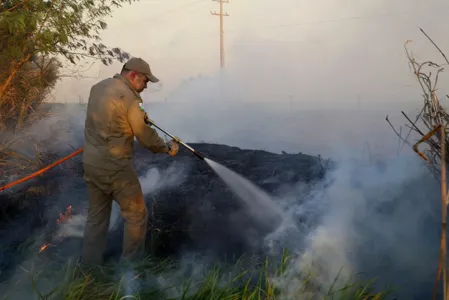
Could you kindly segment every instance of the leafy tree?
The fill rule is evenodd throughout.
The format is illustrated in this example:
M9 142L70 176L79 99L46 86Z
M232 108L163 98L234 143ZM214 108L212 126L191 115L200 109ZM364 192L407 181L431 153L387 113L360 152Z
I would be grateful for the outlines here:
M108 27L103 18L111 14L113 8L120 7L125 2L131 3L138 0L54 0L50 1L40 0L2 0L0 8L0 107L7 92L21 68L28 63L35 60L40 55L45 57L62 55L72 63L75 64L84 57L99 59L106 65L110 64L115 60L122 62L129 58L129 54L118 48L110 49L101 43L99 33Z

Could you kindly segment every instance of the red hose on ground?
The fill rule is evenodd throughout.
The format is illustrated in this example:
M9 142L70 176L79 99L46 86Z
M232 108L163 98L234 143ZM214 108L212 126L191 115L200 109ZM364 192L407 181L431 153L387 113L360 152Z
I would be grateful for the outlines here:
M40 175L52 168L73 157L81 153L84 149L85 148L82 148L78 150L65 157L64 157L53 163L44 168L37 171L25 177L5 185L5 186L0 187L0 192L1 192L16 185L24 182Z

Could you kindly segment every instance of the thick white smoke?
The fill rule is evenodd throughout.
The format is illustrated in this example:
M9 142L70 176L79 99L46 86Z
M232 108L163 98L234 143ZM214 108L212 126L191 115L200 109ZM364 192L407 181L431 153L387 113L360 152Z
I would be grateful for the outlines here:
M281 230L268 237L267 242L278 239L294 240L298 243L289 246L299 256L283 277L276 278L275 283L285 287L283 299L301 299L302 295L296 291L304 278L297 277L297 272L310 271L315 275L311 280L326 294L328 288L335 283L334 280L338 277L336 288L341 288L355 278L366 280L377 279L373 287L381 289L393 288L396 295L408 299L417 299L430 295L438 259L439 185L420 161L414 156L387 159L379 166L367 166L349 161L341 161L336 169L330 173L326 187L318 185L304 203L290 206L290 210L294 210L296 218L320 220L316 223L304 222L308 229L287 232Z

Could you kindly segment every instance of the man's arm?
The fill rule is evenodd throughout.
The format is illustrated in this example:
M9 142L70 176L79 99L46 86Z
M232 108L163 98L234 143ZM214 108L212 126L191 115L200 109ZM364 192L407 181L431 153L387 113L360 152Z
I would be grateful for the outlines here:
M144 120L145 114L141 100L133 100L128 107L127 111L127 115L128 121L131 127L134 134L139 142L146 148L150 150L154 153L168 153L169 149L167 145L163 139L157 134L156 130L146 125Z

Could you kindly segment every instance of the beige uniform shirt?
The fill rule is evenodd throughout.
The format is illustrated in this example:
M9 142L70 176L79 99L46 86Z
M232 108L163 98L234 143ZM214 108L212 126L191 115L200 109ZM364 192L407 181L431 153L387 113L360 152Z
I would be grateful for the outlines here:
M131 88L126 78L118 74L113 77L106 79L94 85L91 89L88 104L84 130L85 138L85 144L83 156L83 163L104 169L113 170L122 169L131 164L133 150L134 136L145 147L155 153L168 153L168 148L164 140L157 134L156 130L146 125L144 121L145 113L143 106L143 102L139 94Z

